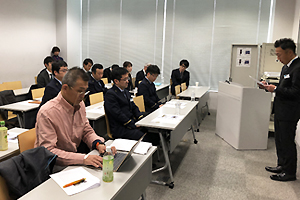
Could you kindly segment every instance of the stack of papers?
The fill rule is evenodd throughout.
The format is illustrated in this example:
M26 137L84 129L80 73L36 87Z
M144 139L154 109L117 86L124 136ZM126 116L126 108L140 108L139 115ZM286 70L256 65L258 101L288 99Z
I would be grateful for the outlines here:
M174 105L178 102L176 101L171 101L167 102L164 106L173 108L177 107ZM180 109L184 109L186 107L187 103L184 102L180 102Z
M100 180L96 177L91 174L83 168L79 167L77 168L63 171L50 175L51 178L65 191L67 195L71 195L90 189L95 188L100 186ZM85 181L81 183L76 185L72 185L64 188L64 186L75 181L82 179L83 178L85 178Z
M122 139L115 139L110 146L115 146L117 150L121 151L125 151L129 152L131 149L137 142L136 140ZM141 154L145 155L148 151L152 145L151 143L147 142L140 142L140 143L136 148L134 151L134 153Z
M88 110L85 110L90 113L94 113L105 114L104 110L104 106L98 106L100 107L96 107Z
M172 124L177 124L182 120L184 116L182 115L174 115L168 114L164 114L162 115L158 117L157 117L150 122L157 123Z

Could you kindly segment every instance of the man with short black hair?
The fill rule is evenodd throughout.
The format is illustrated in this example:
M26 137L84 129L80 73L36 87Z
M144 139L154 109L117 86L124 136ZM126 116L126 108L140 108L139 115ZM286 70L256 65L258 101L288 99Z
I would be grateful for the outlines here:
M109 120L110 129L114 138L120 138L138 140L144 135L145 130L140 130L138 126L135 125L135 122L141 119L143 116L139 109L134 102L130 100L130 92L126 89L128 86L128 71L124 68L117 68L112 71L112 76L114 84L113 87L108 90L106 94L104 103L105 111ZM158 134L147 134L143 140L146 141L151 142L156 146L159 142Z
M97 63L98 64L94 64L92 68L92 73L90 79L88 83L88 91L90 91L89 95L96 93L103 92L103 96L105 95L108 89L105 86L104 82L101 80L103 75L103 67L102 65ZM85 105L88 106L90 105L89 96L86 96Z
M83 69L89 76L90 78L91 74L90 70L93 65L93 63L92 59L88 58L86 58L83 63Z
M146 73L147 67L151 65L150 63L145 63L144 68L141 70L137 72L136 77L135 83L135 87L138 87L140 81L142 81L146 75Z
M278 86L270 84L270 85L263 81L264 86L259 88L263 88L271 92L275 92L276 94L274 101L274 116L275 136L275 140L277 155L277 167L265 167L266 170L270 172L277 173L270 176L271 179L277 181L292 181L296 180L297 160L297 151L295 141L295 139L297 124L300 118L300 59L296 54L296 45L292 39L284 38L283 39L277 40L274 45L276 55L279 61L284 64L282 69Z
M123 63L123 67L129 72L128 75L128 79L129 77L128 82L128 87L126 89L130 91L134 89L133 86L131 73L132 69L132 63L128 61L126 61Z
M41 71L40 72L37 77L37 86L40 88L46 87L47 84L53 79L52 70L52 66L53 58L51 56L47 56L44 60L44 64L45 68Z
M85 107L83 101L88 85L89 76L82 69L75 67L70 69L63 78L61 92L53 99L48 102L43 106L42 106L37 115L36 130L36 136L35 147L40 146L44 146L50 151L58 156L56 164L64 166L81 164L86 165L92 165L96 167L102 166L102 157L95 155L89 155L77 152L77 148L82 140L91 149L97 149L100 153L104 153L106 149L104 143L104 139L96 134L90 125L88 120L86 117Z
M57 96L58 93L60 92L62 84L62 80L64 76L67 72L68 68L67 63L64 61L54 61L52 64L52 73L54 76L54 77L46 87L44 93L40 107L50 100Z
M112 70L119 67L119 65L115 64L112 65L112 66L105 69L104 70L103 74L103 78L107 78L108 79L108 83L111 83L112 81L111 74Z
M146 71L146 75L142 81L138 86L138 96L143 95L145 105L145 109L147 113L153 112L155 110L161 106L160 100L157 95L156 90L156 88L153 82L154 82L160 73L160 70L157 65L151 65L149 66L148 66Z
M180 85L185 82L188 89L190 77L189 73L186 69L189 67L189 63L188 61L183 59L184 60L181 60L179 64L180 66L178 69L174 69L172 72L171 77L172 83L171 88L171 92L174 96L175 94L175 86Z

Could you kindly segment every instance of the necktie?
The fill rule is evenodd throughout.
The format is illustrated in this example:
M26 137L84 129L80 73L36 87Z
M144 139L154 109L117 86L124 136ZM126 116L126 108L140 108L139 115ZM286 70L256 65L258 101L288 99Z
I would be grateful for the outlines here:
M54 79L53 78L53 74L50 74L50 80Z

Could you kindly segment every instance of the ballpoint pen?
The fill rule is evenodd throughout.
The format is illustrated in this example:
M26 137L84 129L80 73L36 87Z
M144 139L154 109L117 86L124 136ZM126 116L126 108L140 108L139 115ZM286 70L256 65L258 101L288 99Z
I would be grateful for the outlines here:
M86 179L87 178L83 178L78 180L77 180L67 184L62 187L65 188L70 186L79 184L85 181Z

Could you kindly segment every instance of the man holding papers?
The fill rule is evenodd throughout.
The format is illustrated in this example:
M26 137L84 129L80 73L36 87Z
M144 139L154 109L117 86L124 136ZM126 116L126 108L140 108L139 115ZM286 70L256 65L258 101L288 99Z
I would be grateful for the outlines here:
M276 96L274 100L274 109L275 141L278 159L276 167L266 167L265 169L270 172L277 173L270 176L271 179L277 181L291 181L296 180L297 157L297 153L295 141L295 138L297 123L300 118L300 58L295 54L296 46L293 40L285 38L276 41L274 45L276 54L279 61L284 64L282 69L278 86L272 85L273 84L268 85L263 81L264 86L260 86L260 88L264 88L270 92L275 92Z
M103 144L104 139L96 134L90 125L88 120L86 117L85 106L82 100L88 87L88 83L89 77L82 69L75 67L68 71L62 80L62 86L61 91L58 96L51 100L41 107L37 115L36 130L36 136L35 147L40 146L44 146L50 151L58 156L56 164L64 166L77 164L92 165L96 167L102 166L102 158L97 155L89 155L77 152L77 149L82 140L91 149L97 149L100 153L104 153L106 149L105 145Z

